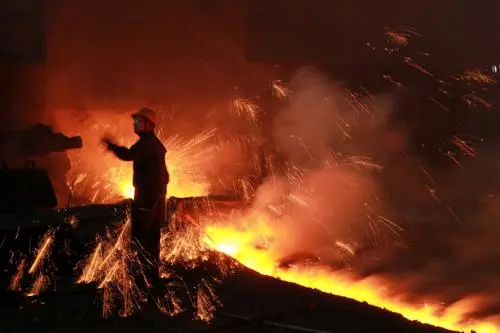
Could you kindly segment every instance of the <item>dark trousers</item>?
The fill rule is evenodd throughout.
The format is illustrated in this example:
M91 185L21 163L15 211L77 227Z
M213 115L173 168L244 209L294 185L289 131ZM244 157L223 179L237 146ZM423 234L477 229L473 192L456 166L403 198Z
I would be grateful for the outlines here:
M156 297L161 291L161 286L159 273L160 257L160 226L164 224L165 216L165 196L159 195L151 196L137 195L134 201L132 212L132 238L136 244L139 261L142 268L142 274L137 274L137 282L140 288L153 292ZM145 283L144 278L148 281Z

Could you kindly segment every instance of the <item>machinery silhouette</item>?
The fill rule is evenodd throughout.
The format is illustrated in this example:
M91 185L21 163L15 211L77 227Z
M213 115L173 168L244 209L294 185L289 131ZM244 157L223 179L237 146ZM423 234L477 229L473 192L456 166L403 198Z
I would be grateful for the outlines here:
M27 213L45 209L54 209L58 204L53 185L46 170L42 168L37 167L33 159L55 152L62 152L72 149L78 149L84 147L80 136L69 137L61 133L55 133L50 125L38 124L26 129L0 132L0 161L2 165L0 172L0 214Z

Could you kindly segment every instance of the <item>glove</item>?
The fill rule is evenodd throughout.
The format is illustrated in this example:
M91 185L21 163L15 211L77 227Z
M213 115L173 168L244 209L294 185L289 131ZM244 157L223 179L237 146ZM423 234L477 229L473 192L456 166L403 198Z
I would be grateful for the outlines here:
M101 139L101 142L105 145L107 150L111 150L116 146L109 138L105 137Z

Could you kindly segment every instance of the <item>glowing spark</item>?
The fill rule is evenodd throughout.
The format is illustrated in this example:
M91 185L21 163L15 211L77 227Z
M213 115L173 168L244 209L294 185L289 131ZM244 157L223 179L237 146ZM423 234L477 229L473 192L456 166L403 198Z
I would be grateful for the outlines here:
M132 167L130 163L124 163L110 154L101 154L102 148L98 139L103 136L107 128L96 125L85 129L83 136L89 144L84 149L72 151L68 154L73 165L67 176L69 185L75 198L86 199L89 203L100 202L117 202L124 198L133 198L134 190L132 183ZM158 128L158 135L168 149L166 160L170 176L170 182L168 188L168 196L182 197L199 196L207 194L210 186L205 176L210 172L210 166L213 160L216 146L213 142L217 129L213 128L204 131L189 140L185 140L178 136L172 136L165 139L163 135L164 129ZM121 134L128 140L124 145L131 144L136 140L131 132ZM99 163L94 162L99 159Z
M238 115L247 117L250 120L255 121L257 118L259 114L260 108L254 103L251 100L242 98L236 98L232 103L232 108Z
M34 296L39 294L44 291L50 281L48 277L42 274L40 274L36 279L31 289L27 294L27 296Z
M399 46L407 46L409 42L409 39L413 36L420 36L416 31L416 30L411 28L405 27L399 27L398 29L394 30L386 29L386 33L385 33L388 41Z
M469 106L470 107L477 105L481 105L487 109L491 109L493 108L493 104L478 96L473 93L469 93L465 95L464 94L463 98Z
M12 278L10 284L9 289L15 291L21 291L21 281L24 275L25 264L26 264L25 258L22 258L17 267L16 272Z
M465 140L458 137L457 135L453 136L452 143L459 148L464 155L471 157L475 157L477 152L477 150L471 146L471 144Z
M440 107L442 109L447 112L450 112L450 109L440 102L434 98L433 97L429 97L429 101L430 100Z
M463 80L472 83L481 83L492 84L497 82L493 76L492 76L486 71L479 69L469 69L462 73L456 76L459 80Z
M433 78L435 78L435 77L432 73L427 70L422 66L418 64L412 59L408 57L404 57L406 58L403 58L404 62L410 66L411 67Z
M351 255L355 255L355 251L352 246L351 246L348 244L340 241L336 241L336 243L335 243L338 247L351 254Z
M272 81L271 82L271 87L273 95L281 99L285 98L286 97L290 94L290 92L289 88L285 86L283 82L280 80L274 80Z
M404 85L394 79L393 78L392 76L388 74L384 74L382 77L386 80L392 83L395 87L400 88Z
M29 269L28 273L33 274L38 270L40 265L48 255L49 255L51 246L54 238L53 237L53 233L54 232L50 231L45 234L40 243L42 245L37 249L36 256L34 261Z
M196 297L196 304L197 312L196 317L200 320L206 322L210 322L214 317L215 312L218 299L212 289L204 279L200 285L199 284L198 291Z

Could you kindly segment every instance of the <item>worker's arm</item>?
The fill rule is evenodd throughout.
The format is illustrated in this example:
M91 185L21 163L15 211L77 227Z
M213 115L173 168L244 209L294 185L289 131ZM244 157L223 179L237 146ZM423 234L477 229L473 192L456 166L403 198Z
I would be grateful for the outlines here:
M124 161L133 161L141 159L145 152L144 149L140 149L137 144L134 144L131 148L127 148L122 146L117 145L108 140L104 140L107 146L108 150L112 152L115 156Z
M134 151L132 148L128 148L121 146L116 145L112 143L108 145L108 148L115 156L124 161L133 161L135 156Z

